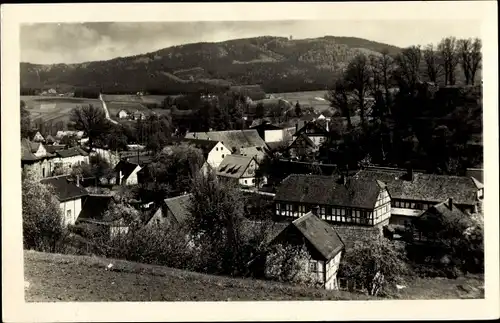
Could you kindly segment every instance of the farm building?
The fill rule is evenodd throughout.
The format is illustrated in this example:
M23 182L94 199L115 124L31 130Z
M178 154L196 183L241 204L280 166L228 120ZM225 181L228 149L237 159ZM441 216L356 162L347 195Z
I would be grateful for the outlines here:
M202 152L206 162L213 168L215 169L219 166L226 156L231 155L231 152L225 145L218 141L212 140L208 140L187 138L183 138L178 142L190 145L192 145L197 148L199 148Z
M70 225L74 225L82 209L82 199L86 197L88 193L84 188L80 186L79 177L75 182L67 175L61 175L43 179L42 178L41 183L47 185L51 185L54 189L55 194L60 203L60 207L63 217L63 223L65 226Z
M211 140L220 142L232 152L235 152L238 148L259 147L263 149L267 149L267 146L264 140L260 137L258 132L254 128L249 130L235 130L223 131L201 132L188 132L185 136L185 138L198 139Z
M256 129L260 136L266 143L273 142L280 142L290 140L292 137L288 138L288 132L282 127L272 124L266 120L261 120L258 124L254 121L249 129Z
M190 200L192 196L190 193L183 195L165 199L150 219L146 221L145 227L152 229L159 227L167 227L180 226L184 224L186 220L189 216L189 210Z
M54 168L60 168L64 170L71 170L72 166L80 165L84 163L89 164L89 154L81 148L77 147L72 148L56 150L55 151L56 158L53 160Z
M318 283L324 288L330 290L338 290L337 274L339 267L342 254L345 248L344 243L334 228L317 216L314 210L294 220L271 242L271 245L276 244L301 246L305 245L309 257L308 261L303 262L301 269L302 273L309 277L314 281ZM268 263L267 266L273 266Z
M34 143L26 139L21 139L21 167L24 172L29 171L33 172L37 177L44 178L52 175L53 170L53 165L52 160L56 155L47 152L44 147L41 143Z
M123 109L121 109L117 114L116 116L121 119L125 119L129 117L129 112L127 110Z
M388 224L391 213L391 198L385 184L377 180L364 180L350 179L346 177L311 175L302 175L294 174L287 177L277 189L275 200L276 215L286 218L296 218L305 214L315 207L319 207L318 217L332 223L367 226L382 226Z
M229 181L235 182L235 183L245 187L255 187L258 183L256 177L256 171L258 168L258 164L254 158L245 156L237 155L227 155L217 169L216 173L219 178Z
M411 222L413 218L420 216L426 210L433 205L440 203L447 198L451 197L456 205L464 212L475 213L484 193L484 185L472 177L465 177L430 174L414 171L410 168L406 170L400 169L377 167L369 167L355 174L354 178L361 180L380 180L387 184L387 187L391 196L391 224L403 225L407 222Z

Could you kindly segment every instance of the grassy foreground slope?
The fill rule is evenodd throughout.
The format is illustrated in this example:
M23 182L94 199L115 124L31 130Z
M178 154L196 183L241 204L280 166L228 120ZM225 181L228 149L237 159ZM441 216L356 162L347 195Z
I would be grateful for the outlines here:
M29 287L25 291L25 299L29 302L52 301L217 301L288 300L371 300L378 299L355 293L298 287L272 282L247 279L237 279L207 275L159 266L155 266L119 260L92 257L41 253L32 251L25 251L24 257L25 281L29 282ZM455 280L441 279L413 279L407 287L392 297L405 299L474 298L484 297L482 276L471 276ZM104 270L109 263L114 263L112 271Z

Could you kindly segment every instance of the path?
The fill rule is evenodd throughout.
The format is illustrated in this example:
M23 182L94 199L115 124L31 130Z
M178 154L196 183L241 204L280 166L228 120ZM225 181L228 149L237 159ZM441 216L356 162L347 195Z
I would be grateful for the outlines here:
M110 118L109 112L107 108L106 104L102 97L102 94L99 95L99 100L101 101L103 109L104 109L105 113L105 117L111 122L115 124L118 124L118 122Z

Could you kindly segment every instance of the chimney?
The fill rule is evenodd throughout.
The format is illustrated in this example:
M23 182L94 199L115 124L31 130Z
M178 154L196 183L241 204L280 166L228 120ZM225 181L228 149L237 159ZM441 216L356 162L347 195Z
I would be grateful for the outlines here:
M453 199L450 197L448 200L448 206L451 211L453 207Z
M76 186L79 187L80 185L80 177L78 174L76 177Z
M319 211L319 207L317 204L315 207L314 205L311 209L312 214L316 216L318 216Z

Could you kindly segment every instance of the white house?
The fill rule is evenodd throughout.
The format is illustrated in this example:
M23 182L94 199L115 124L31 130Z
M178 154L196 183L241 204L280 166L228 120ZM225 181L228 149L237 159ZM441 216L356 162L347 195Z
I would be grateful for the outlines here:
M256 172L258 168L258 164L254 157L238 155L227 155L219 166L216 171L216 175L220 178L238 183L240 185L246 187L254 187L258 185L258 180L256 177Z
M88 164L89 162L89 154L81 148L77 147L67 148L69 149L56 150L55 153L56 157L53 161L54 165L54 168L60 168L66 170L70 169L76 165L80 165L85 163Z
M134 185L138 184L138 178L137 173L143 168L139 165L126 161L122 160L115 166L114 171L116 175L116 183L119 185Z
M329 290L338 290L338 284L337 275L341 259L345 246L336 230L330 225L321 219L312 212L308 212L288 225L285 229L274 238L271 244L292 245L298 246L305 245L308 255L308 259L302 263L301 272L309 277L323 288ZM273 264L266 263L266 269Z
M123 119L128 118L129 114L127 110L122 109L117 113L117 117L121 119Z
M62 221L64 226L70 225L74 225L82 209L82 199L89 194L79 183L79 178L75 181L71 180L69 176L65 175L61 176L50 177L41 180L41 183L47 185L51 185L54 189L55 194L60 203L60 207L63 217Z
M321 146L326 140L328 137L328 133L327 129L315 122L308 122L301 128L296 130L293 136L293 141L299 136L303 134L309 138L317 147Z
M223 144L219 141L187 138L183 138L180 142L190 145L192 145L202 150L206 163L211 167L215 169L218 168L226 156L231 155L231 151Z

